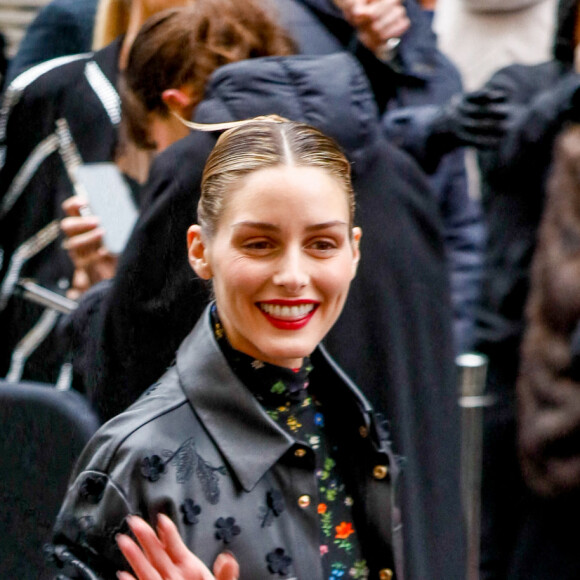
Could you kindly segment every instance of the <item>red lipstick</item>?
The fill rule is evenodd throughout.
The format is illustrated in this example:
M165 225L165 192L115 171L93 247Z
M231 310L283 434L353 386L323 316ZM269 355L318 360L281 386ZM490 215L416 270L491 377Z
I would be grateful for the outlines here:
M306 326L313 316L318 306L317 302L305 299L297 300L289 300L278 299L265 302L259 302L258 307L264 316L275 328L283 330L298 330ZM266 312L261 306L273 306L286 307L290 308L305 305L312 305L312 309L304 315L294 318L276 316L276 312Z

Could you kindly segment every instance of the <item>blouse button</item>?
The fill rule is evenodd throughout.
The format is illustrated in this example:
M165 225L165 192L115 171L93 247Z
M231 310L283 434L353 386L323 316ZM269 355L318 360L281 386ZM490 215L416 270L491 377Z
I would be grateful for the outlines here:
M384 465L376 465L373 470L373 474L374 478L378 480L382 480L385 479L388 473L388 467Z
M305 456L306 454L306 450L303 448L299 448L295 450L294 454L297 458L301 458Z
M379 579L382 580L390 580L393 578L394 574L392 570L388 568L386 568L379 571Z
M300 496L298 500L298 504L300 508L305 509L310 506L311 500L310 496L305 494L305 495Z

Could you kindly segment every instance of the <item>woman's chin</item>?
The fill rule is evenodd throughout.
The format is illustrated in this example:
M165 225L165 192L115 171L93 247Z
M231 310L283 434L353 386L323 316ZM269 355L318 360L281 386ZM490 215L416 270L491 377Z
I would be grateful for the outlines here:
M310 356L317 344L302 344L298 345L294 344L281 344L276 348L272 348L272 344L267 348L262 351L262 357L257 357L267 362L278 366L282 366L290 368L297 368L301 366L304 358Z

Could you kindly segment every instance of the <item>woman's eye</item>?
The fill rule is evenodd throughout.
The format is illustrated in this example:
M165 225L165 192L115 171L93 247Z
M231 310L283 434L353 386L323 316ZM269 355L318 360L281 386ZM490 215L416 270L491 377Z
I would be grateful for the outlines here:
M271 242L267 240L258 240L254 241L250 241L243 244L243 247L248 250L267 250L272 248L273 246Z
M308 247L313 250L323 252L333 250L337 248L337 244L330 240L316 240L311 242Z

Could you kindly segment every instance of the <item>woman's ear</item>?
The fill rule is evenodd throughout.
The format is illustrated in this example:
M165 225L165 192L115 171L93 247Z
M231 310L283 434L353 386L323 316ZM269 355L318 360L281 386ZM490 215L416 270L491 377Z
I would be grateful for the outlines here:
M162 100L169 110L186 119L189 120L190 117L197 102L193 89L186 86L179 88L172 88L164 90L161 95Z
M188 254L188 258L190 265L199 277L205 280L209 280L213 276L210 265L207 259L207 248L203 239L201 226L196 224L191 226L188 230L187 234Z
M362 231L360 227L353 228L352 237L353 258L352 267L352 279L356 276L358 266L360 259L360 242L362 235Z

